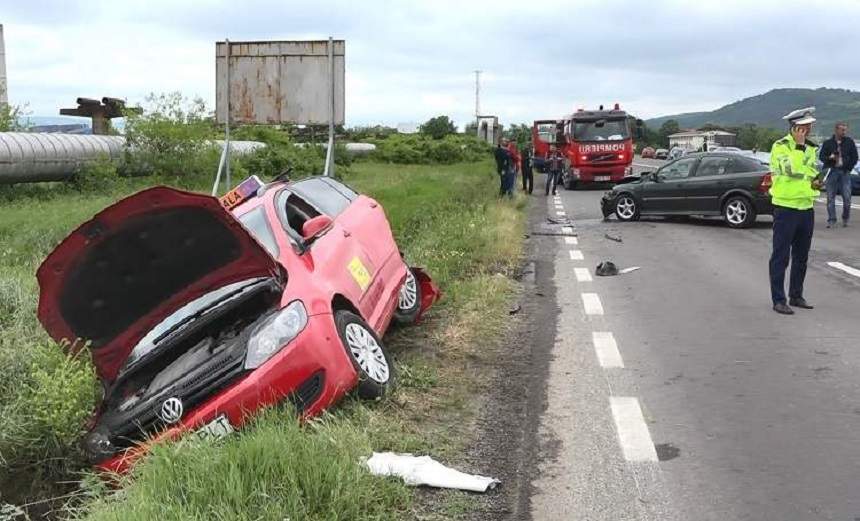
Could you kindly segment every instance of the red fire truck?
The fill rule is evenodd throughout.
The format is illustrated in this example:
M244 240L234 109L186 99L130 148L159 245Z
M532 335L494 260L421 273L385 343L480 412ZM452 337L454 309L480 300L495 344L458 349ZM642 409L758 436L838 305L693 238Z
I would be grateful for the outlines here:
M560 120L535 120L533 128L534 164L540 171L544 171L544 161L547 156L550 144L555 144L565 159L565 166L561 176L564 186L569 189L575 188L579 183L608 182L617 182L627 175L632 174L632 162L634 153L633 140L634 128L637 136L641 133L642 122L629 115L616 104L612 110L604 110L602 105L595 111L580 109L575 113Z

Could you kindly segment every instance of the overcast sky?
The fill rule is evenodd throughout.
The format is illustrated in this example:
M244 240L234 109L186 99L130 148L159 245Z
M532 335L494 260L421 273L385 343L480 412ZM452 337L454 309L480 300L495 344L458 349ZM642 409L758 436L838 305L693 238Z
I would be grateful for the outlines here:
M735 2L607 1L399 1L253 1L84 1L0 0L0 23L4 24L10 103L27 104L32 115L56 116L60 107L74 106L75 97L120 97L136 103L152 92L180 91L187 96L200 96L214 108L214 42L227 37L234 41L334 38L346 40L346 114L348 126L420 121L446 113L461 125L472 119L475 105L474 69L482 69L481 113L499 115L503 124L560 116L577 108L620 102L625 109L643 118L688 111L707 110L778 87L840 87L860 90L860 53L851 46L860 16L860 2L778 1Z

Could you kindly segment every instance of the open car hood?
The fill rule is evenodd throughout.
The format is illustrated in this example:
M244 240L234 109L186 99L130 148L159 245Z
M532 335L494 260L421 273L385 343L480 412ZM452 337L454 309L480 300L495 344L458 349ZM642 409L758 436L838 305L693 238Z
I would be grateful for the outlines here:
M64 239L39 267L37 274L40 290L38 317L49 334L58 342L71 342L75 347L87 343L99 376L107 383L112 382L134 347L153 327L185 304L215 289L237 281L257 277L279 277L281 272L276 261L214 197L156 186L128 197L103 210Z

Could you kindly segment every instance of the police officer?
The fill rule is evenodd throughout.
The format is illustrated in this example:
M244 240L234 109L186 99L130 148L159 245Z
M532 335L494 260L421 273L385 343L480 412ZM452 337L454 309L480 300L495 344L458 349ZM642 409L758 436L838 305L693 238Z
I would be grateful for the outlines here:
M816 163L816 145L807 138L815 121L813 107L795 110L782 118L789 122L790 130L789 134L775 142L772 148L770 163L773 176L770 192L774 208L773 221L773 248L769 266L772 299L774 312L790 315L795 313L790 306L807 309L812 309L803 296L803 287L814 227L814 217L813 202L818 197L821 185ZM784 280L790 258L791 264L788 301L786 302Z

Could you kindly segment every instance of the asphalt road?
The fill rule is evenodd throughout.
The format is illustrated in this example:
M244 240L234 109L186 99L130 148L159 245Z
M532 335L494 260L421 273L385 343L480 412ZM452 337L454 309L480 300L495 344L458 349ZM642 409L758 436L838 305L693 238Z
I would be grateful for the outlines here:
M804 294L815 310L798 310L794 316L779 316L771 310L768 281L771 223L765 216L751 230L731 230L718 219L670 220L655 218L633 223L603 222L598 205L604 189L559 192L559 199L546 198L546 216L572 218L575 237L540 236L540 250L553 264L554 295L558 315L545 378L545 402L537 426L537 463L531 477L527 517L537 520L575 519L602 520L652 519L688 521L767 520L860 520L860 262L860 204L852 227L826 230L824 204L816 204L816 229ZM614 277L596 277L593 270L600 260L611 260L621 268L638 266L639 270ZM661 163L637 159L636 165ZM542 193L543 175L536 176Z

